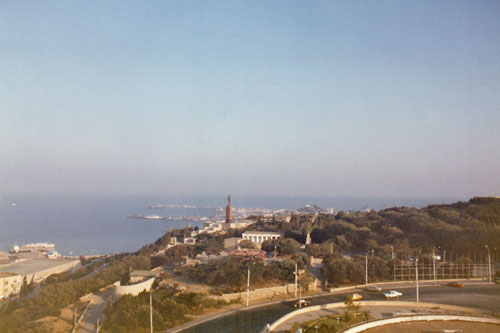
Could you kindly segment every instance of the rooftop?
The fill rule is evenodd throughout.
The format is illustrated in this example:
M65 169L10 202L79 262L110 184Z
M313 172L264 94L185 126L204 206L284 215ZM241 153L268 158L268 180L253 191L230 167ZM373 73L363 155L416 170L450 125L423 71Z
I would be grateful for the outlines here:
M26 275L30 275L36 272L52 268L69 263L76 260L72 259L32 259L3 265L0 265L0 272L7 272L19 274L24 276Z
M265 231L247 231L242 234L249 234L266 235L279 235L283 234L281 232Z

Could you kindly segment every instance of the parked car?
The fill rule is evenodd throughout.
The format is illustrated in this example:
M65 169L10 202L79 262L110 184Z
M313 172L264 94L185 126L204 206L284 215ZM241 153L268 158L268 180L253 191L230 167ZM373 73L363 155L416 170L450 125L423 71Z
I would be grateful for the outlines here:
M374 285L375 286L370 286L366 287L366 290L371 291L382 291L382 288L380 286Z
M456 281L452 281L454 282L450 282L447 284L449 287L453 287L460 288L464 287L464 284Z
M398 298L402 296L403 294L400 292L393 290L390 291L385 293L384 292L384 297L387 299L394 298Z
M355 293L351 295L352 300L355 301L360 300L364 297L362 295Z

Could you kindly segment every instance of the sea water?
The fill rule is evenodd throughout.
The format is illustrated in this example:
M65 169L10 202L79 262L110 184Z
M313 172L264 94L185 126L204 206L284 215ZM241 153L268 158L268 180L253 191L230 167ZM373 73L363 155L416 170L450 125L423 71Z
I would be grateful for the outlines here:
M227 203L225 195L213 196L136 195L17 194L1 193L0 198L0 251L7 251L12 245L36 242L48 242L55 243L57 251L64 255L86 255L137 251L141 246L153 242L172 228L180 228L190 224L194 227L203 225L203 221L171 221L128 218L127 215L192 216L214 216L217 212L212 208L182 209L178 208L152 209L148 206L182 204L209 207L224 207ZM360 210L368 208L379 209L394 206L408 206L421 207L431 203L435 203L437 199L400 199L292 197L240 196L232 195L232 207L279 209L294 209L303 207L307 204L315 204L323 208L331 207L337 210ZM453 202L449 200L442 200L438 202Z

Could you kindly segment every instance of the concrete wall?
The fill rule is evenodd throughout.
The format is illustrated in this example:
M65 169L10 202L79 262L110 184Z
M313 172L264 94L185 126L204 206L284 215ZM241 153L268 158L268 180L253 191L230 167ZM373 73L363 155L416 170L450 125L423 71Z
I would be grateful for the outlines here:
M281 286L274 287L255 289L250 291L249 296L250 300L263 299L267 298L271 299L275 297L287 295L291 295L295 293L295 284L289 284ZM245 303L247 294L246 291L236 293L224 294L221 296L211 296L209 297L219 301L223 301L227 303L235 300L240 299ZM316 291L316 280L307 285L306 291ZM303 292L306 290L302 290Z
M233 248L235 248L239 243L242 239L243 238L231 237L233 238L228 238L224 239L224 249Z
M154 277L140 283L129 285L121 286L121 285L120 281L115 282L113 286L113 297L116 299L123 295L128 294L135 296L136 296L141 292L145 290L149 291L155 279Z
M35 280L40 279L44 279L53 274L56 274L81 267L81 263L80 260L73 260L51 268L41 271L35 273Z
M362 302L355 302L361 306L400 306L428 308L436 308L463 313L470 313L481 314L486 311L476 309L435 303L431 303L396 301L360 301ZM282 324L298 315L322 310L346 307L345 303L341 302L337 303L332 303L308 307L291 312L282 317L270 325L269 330L270 331L274 330Z
M415 284L415 280L407 280L403 281L390 281L380 282L368 283L367 286L378 286L382 287L385 285L404 284L411 283ZM361 284L359 285L354 285L342 287L336 287L328 288L327 290L332 293L335 292L353 289L365 289L365 284ZM478 278L471 278L467 279L436 279L436 283L448 282L457 281L484 281L484 279ZM426 283L432 283L434 280L419 280L419 283L423 284Z
M500 319L489 318L481 317L461 316L455 315L419 315L415 316L403 317L398 317L379 320L366 323L350 328L342 332L349 333L355 333L362 332L368 329L376 327L399 323L418 321L460 321L473 322L488 323L493 324L500 325Z

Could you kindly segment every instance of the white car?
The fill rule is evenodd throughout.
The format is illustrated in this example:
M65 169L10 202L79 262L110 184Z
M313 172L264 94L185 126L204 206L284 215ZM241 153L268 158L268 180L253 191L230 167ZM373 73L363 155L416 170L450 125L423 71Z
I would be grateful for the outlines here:
M385 298L387 299L394 298L398 298L402 296L403 294L400 292L393 290L390 291L385 293L384 294Z
M308 306L310 303L309 301L305 300L300 300L293 304L294 307L299 308Z

